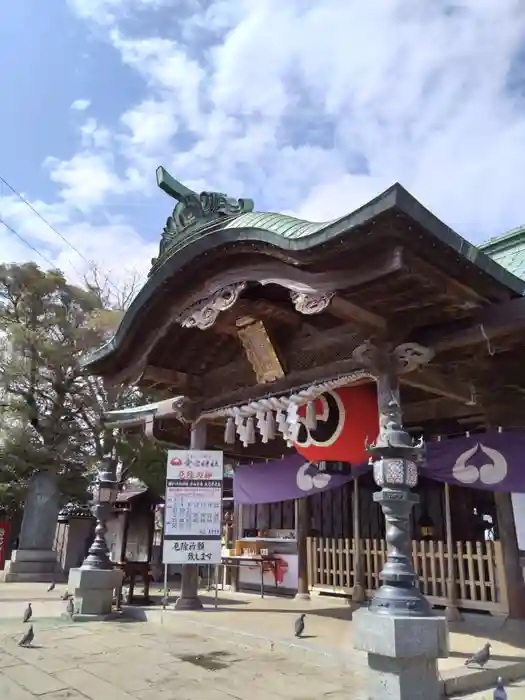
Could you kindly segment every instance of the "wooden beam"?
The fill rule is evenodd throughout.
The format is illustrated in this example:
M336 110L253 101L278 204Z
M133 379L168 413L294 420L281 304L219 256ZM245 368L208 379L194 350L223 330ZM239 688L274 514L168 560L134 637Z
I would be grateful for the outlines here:
M231 335L235 334L235 318L249 314L258 320L265 322L269 321L285 323L295 330L302 327L314 334L320 332L311 321L308 315L301 314L283 305L260 298L254 300L240 299L233 308L219 315L214 327L217 331ZM387 332L387 321L379 315L369 311L336 294L332 299L325 312L345 322L352 322L355 327L362 327L383 333Z
M346 322L350 321L355 322L357 326L362 326L386 333L388 328L387 321L381 316L373 312L369 311L336 294L327 308L327 312L336 317Z
M469 302L477 307L483 304L488 300L484 297L467 285L449 276L441 269L423 260L419 257L412 254L405 255L405 263L408 270L430 280L434 279L443 285L445 293L465 302Z
M227 393L211 397L206 395L198 407L200 412L208 412L226 405L235 404L254 401L265 396L288 392L315 382L325 381L351 372L355 370L364 369L362 364L351 357L322 366L291 372L285 378L277 380L268 385L251 385L239 388ZM374 381L365 379L364 381Z
M186 306L208 296L224 286L242 281L259 282L263 285L271 283L290 289L296 284L309 286L313 290L325 292L357 288L401 271L404 266L404 247L396 246L376 256L367 256L365 264L356 264L355 270L331 270L320 272L312 272L294 264L290 264L269 256L264 260L259 253L256 260L247 260L238 264L232 263L226 268L226 263L222 261L220 272L209 275L204 283L183 302Z
M216 424L207 423L207 437L209 449L216 449L224 451L226 457L237 459L248 463L254 460L262 460L277 459L286 454L293 454L293 450L290 450L282 440L273 440L265 444L258 440L255 444L244 447L238 443L231 445L224 443L224 423ZM175 448L187 449L189 445L189 426L181 424L178 420L163 419L154 421L152 436L157 440Z
M464 347L485 342L513 332L525 331L525 296L511 301L487 306L481 310L472 318L467 321L455 323L433 328L421 334L419 342L425 345L434 347L437 352Z
M407 373L400 376L401 382L406 385L415 388L465 404L469 404L472 400L471 388L464 383L460 383L448 377L442 375L431 367L427 367L421 370L418 370Z
M215 324L222 333L223 327L227 326L229 330L227 334L236 335L237 329L236 321L240 317L247 316L251 316L264 323L269 322L286 324L293 330L297 330L302 327L307 328L313 333L319 333L318 329L313 325L309 323L307 317L302 316L287 306L273 302L261 298L253 300L242 299L237 302L233 308L220 314Z
M165 385L178 390L183 394L195 391L201 384L200 378L196 376L175 370L156 367L151 365L147 365L142 374L140 380L143 380Z
M442 397L434 398L430 398L424 401L411 402L405 402L402 397L403 418L407 424L431 421L437 421L449 419L465 418L483 415L483 407L476 405L468 405L455 402L451 403L450 399Z
M363 332L356 326L355 322L349 322L338 326L331 329L320 331L316 328L314 333L303 334L299 334L292 338L288 346L290 351L313 350L325 347L329 344L335 344L348 343L349 350L348 353L350 355L353 348L357 345L368 340L372 341L376 335L369 332Z

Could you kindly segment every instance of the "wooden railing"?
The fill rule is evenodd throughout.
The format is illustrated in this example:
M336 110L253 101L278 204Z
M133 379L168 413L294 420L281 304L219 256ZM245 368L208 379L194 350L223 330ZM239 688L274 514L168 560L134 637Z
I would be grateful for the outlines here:
M456 542L452 553L455 578L456 605L461 608L486 611L498 615L508 615L508 601L500 542L493 541L473 542ZM310 589L320 591L351 595L355 581L355 553L354 540L347 538L308 538L308 570ZM447 605L448 551L445 543L438 541L412 541L412 554L414 567L419 576L420 589L433 605ZM362 567L362 584L368 597L380 586L379 574L386 560L386 544L384 540L363 539L360 543Z

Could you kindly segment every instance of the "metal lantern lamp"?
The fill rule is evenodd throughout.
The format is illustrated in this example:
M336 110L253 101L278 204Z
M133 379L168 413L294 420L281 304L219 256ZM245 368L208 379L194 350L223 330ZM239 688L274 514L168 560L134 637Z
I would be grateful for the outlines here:
M375 444L367 447L373 463L373 472L375 483L382 489L372 497L381 506L386 522L387 561L379 577L382 583L370 603L370 611L380 614L417 617L432 616L431 606L416 585L417 575L413 567L410 525L410 516L413 506L419 502L419 497L409 490L417 485L418 477L418 464L422 464L424 453L423 439L416 444L402 426L400 408L397 402L393 400L389 402L387 411L381 416L379 436Z
M111 506L116 500L119 489L119 482L116 476L116 470L111 460L106 460L101 465L98 472L93 492L93 513L97 521L95 529L95 537L81 568L93 570L107 570L113 568L110 558L105 535L107 531L106 522L110 512Z
M373 470L374 480L377 486L384 488L396 488L400 487L407 488L413 488L417 485L418 479L418 471L417 464L413 461L409 459L397 458L382 458L374 462Z

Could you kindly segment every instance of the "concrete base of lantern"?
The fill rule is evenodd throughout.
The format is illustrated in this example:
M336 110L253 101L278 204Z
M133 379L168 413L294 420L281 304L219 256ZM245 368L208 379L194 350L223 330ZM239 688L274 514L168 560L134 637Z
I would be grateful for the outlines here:
M98 570L74 568L69 571L68 589L73 596L75 614L83 616L95 616L111 614L114 595L114 591L121 587L124 574L120 569Z
M359 610L354 613L353 620L356 649L367 652L369 697L384 700L438 700L442 696L436 659L448 657L449 650L448 626L445 617L399 617Z

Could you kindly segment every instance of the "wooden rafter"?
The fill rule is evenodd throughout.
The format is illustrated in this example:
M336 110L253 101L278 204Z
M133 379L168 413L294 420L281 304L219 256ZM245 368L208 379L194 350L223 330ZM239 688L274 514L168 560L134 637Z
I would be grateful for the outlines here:
M487 306L467 322L450 324L429 330L420 335L420 342L428 346L432 346L438 352L465 347L495 339L511 332L525 331L525 296L508 302Z
M438 280L441 284L445 293L449 296L454 297L466 303L470 303L477 308L488 300L467 285L456 279L450 277L435 266L430 264L413 254L407 254L405 258L405 262L409 270L425 278Z
M483 409L477 405L468 405L459 403L443 397L437 398L430 398L424 401L410 402L402 402L404 420L408 423L435 421L463 418L482 415Z
M181 394L189 394L197 390L201 387L201 382L199 377L175 370L156 367L151 365L147 365L144 370L141 377L141 381L148 381L170 387L170 389L180 391Z
M400 377L402 383L415 388L420 389L432 394L444 397L463 404L469 404L473 401L472 389L463 382L459 382L442 375L437 371L427 366L426 368L407 373Z
M327 312L336 317L346 322L350 321L355 323L357 326L361 326L386 333L388 327L386 319L376 313L369 311L336 294L327 308Z

